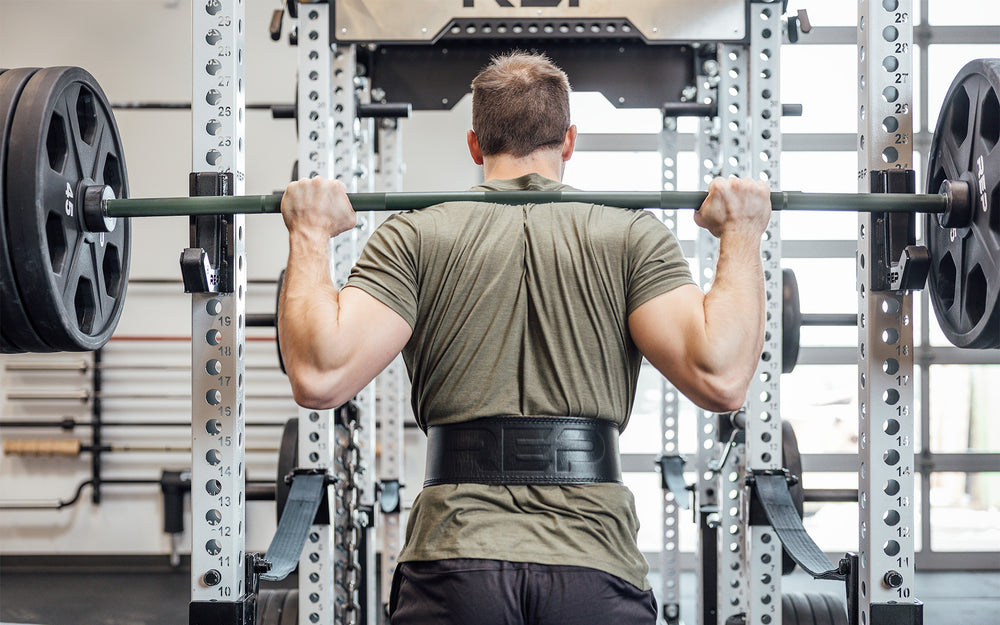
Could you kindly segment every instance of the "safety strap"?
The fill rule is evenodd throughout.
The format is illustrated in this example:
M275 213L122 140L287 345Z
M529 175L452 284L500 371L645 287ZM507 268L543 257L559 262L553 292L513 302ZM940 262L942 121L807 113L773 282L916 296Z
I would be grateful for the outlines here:
M672 456L662 456L657 459L661 474L661 483L663 490L668 490L674 494L675 503L682 509L689 509L690 505L690 492L684 479L683 472L684 461L681 456L676 455Z
M323 497L327 476L322 474L299 474L294 476L288 498L276 531L265 556L271 564L271 569L259 577L264 581L280 581L295 569L303 549L309 529L313 522Z
M755 474L753 483L756 494L770 524L781 541L785 552L800 566L815 579L845 580L845 575L838 570L808 534L802 523L789 492L786 477L780 474Z

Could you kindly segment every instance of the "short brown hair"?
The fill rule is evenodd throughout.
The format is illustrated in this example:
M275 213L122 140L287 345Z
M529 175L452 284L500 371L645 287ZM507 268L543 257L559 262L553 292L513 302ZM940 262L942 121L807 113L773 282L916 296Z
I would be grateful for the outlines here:
M472 82L473 104L473 127L482 153L487 156L502 154L523 157L539 149L555 147L562 144L570 124L569 94L570 85L566 74L545 55L517 51L494 57L489 65L480 72Z

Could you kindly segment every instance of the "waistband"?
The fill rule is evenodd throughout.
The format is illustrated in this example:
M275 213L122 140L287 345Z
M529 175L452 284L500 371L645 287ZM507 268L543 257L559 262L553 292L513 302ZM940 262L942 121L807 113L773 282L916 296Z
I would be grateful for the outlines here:
M622 483L617 424L607 419L568 417L503 416L482 418L466 422L433 426L428 429L427 456L425 486L464 483L521 485L566 485L596 483Z

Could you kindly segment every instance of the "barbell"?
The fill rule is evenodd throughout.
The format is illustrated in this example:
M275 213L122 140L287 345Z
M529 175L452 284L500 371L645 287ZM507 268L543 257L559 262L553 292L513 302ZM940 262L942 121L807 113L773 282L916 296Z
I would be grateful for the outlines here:
M130 234L129 217L280 213L280 195L129 199L124 153L111 106L97 81L82 68L58 67L44 69L13 69L0 74L0 316L0 353L95 350L109 341L121 314L128 279ZM963 68L953 82L944 103L933 140L926 194L849 194L774 192L771 197L773 210L817 210L925 213L924 233L931 259L929 287L935 311L946 336L959 347L990 348L1000 346L1000 212L991 209L1000 199L1000 150L993 150L1000 138L1000 60L974 60ZM634 192L487 191L447 193L353 193L349 198L357 211L415 210L444 202L467 201L509 204L580 202L632 209L696 209L707 195L703 192Z

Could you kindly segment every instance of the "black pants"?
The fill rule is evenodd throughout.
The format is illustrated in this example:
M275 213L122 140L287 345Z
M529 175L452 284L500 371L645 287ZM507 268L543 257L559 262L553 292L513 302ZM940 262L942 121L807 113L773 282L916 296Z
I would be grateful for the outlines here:
M401 563L397 566L390 596L390 625L448 624L453 625L655 625L657 610L653 591L642 591L617 577L595 569L573 566L559 566L476 559L450 559L434 561Z

